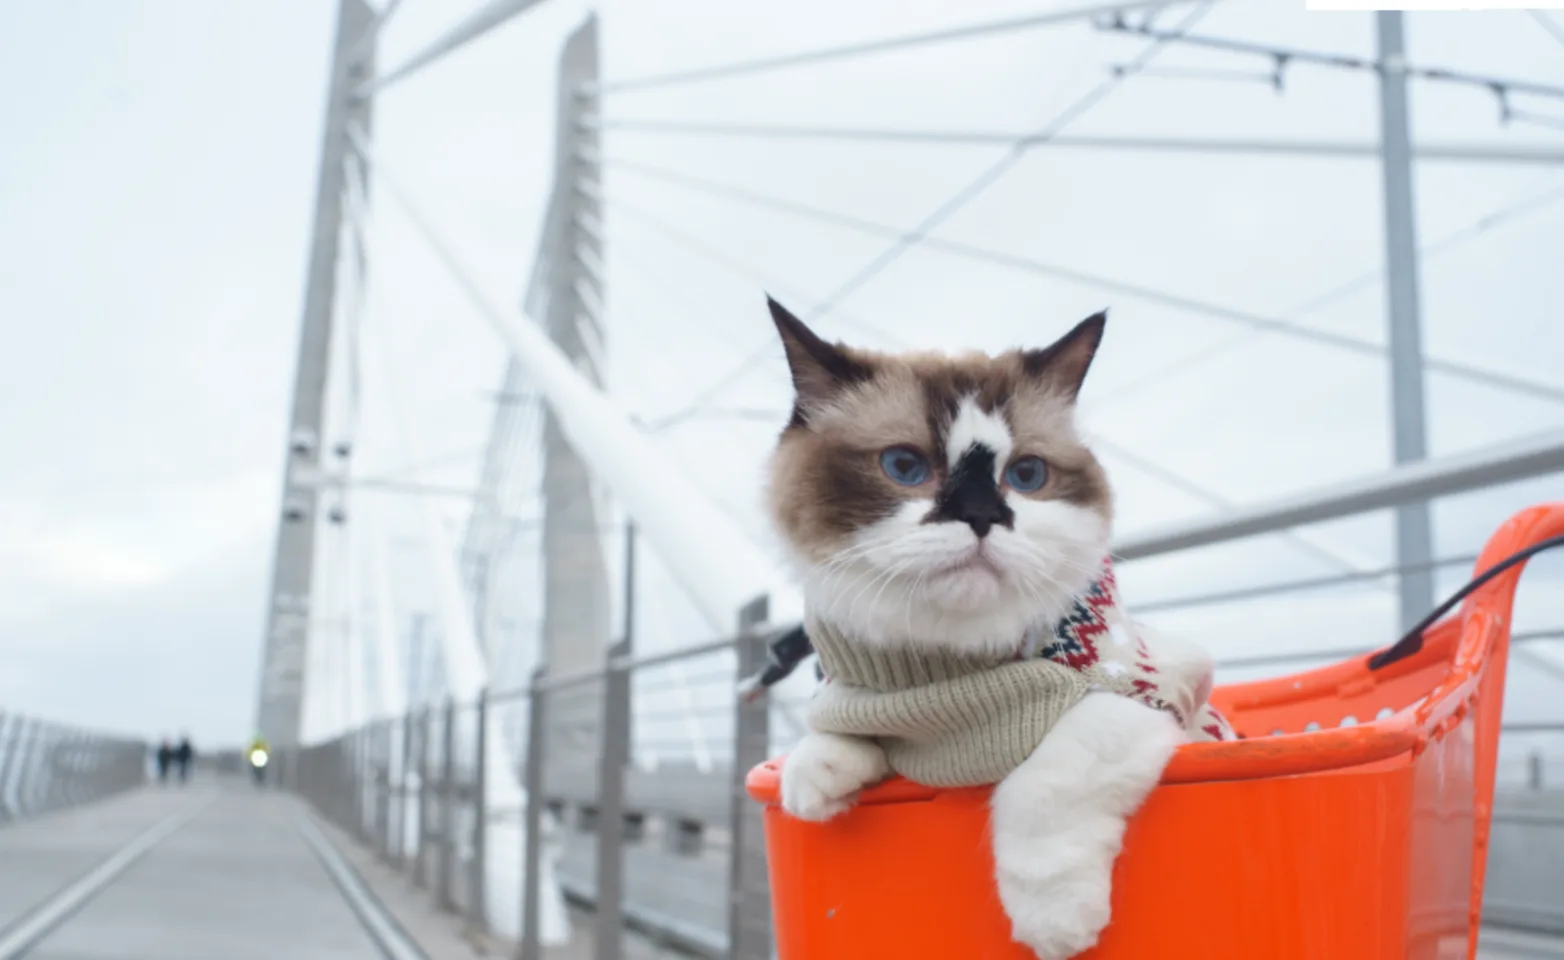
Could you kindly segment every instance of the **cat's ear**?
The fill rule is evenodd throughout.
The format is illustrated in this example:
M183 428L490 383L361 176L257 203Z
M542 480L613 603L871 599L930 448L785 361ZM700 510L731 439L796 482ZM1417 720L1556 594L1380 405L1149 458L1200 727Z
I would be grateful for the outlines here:
M1073 399L1077 396L1103 336L1107 316L1106 311L1101 311L1082 321L1057 341L1047 347L1024 351L1022 356L1023 368L1028 376L1041 380Z
M768 295L767 304L783 343L796 394L794 424L801 426L809 409L830 400L844 386L870 379L874 373L869 366L852 356L839 346L825 342L782 305Z

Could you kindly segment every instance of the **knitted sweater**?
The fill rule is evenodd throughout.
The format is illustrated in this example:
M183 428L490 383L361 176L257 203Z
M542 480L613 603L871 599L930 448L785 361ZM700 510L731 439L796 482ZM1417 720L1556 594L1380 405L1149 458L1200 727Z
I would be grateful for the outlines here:
M810 706L810 726L817 731L872 738L881 745L894 772L927 786L948 787L997 783L1021 764L1068 709L1093 689L1117 692L1173 714L1194 739L1233 739L1228 722L1205 701L1211 686L1211 661L1197 648L1155 637L1155 654L1145 638L1149 631L1128 618L1121 607L1111 564L1105 560L1103 572L1059 622L1027 633L1012 652L971 654L856 641L813 617L805 625L825 677Z

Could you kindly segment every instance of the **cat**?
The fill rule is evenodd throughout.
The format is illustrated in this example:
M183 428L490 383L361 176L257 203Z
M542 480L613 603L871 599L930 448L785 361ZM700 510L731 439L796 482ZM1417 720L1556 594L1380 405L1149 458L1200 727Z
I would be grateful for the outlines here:
M1076 432L1075 401L1104 333L1106 313L1090 316L1048 347L990 355L882 354L824 341L770 296L767 302L784 347L795 393L793 409L771 458L768 496L772 521L803 581L808 630L825 677L810 707L810 731L782 762L782 806L793 816L822 822L850 808L859 790L896 772L932 786L994 783L991 817L997 888L1015 938L1046 960L1063 960L1092 946L1108 921L1112 870L1127 819L1151 792L1177 745L1191 738L1228 739L1231 728L1207 705L1212 663L1200 649L1176 644L1123 617L1106 557L1114 502L1104 469Z

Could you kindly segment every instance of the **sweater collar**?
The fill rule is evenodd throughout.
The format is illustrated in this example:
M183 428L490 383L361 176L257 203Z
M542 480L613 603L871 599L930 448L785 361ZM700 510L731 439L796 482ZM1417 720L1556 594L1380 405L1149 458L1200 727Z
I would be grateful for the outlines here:
M1039 623L1019 638L1014 650L979 653L963 653L943 648L912 648L905 645L869 644L845 635L826 623L811 617L806 625L824 683L835 681L879 691L902 690L972 674L1006 663L1034 657L1051 660L1077 669L1094 660L1097 638L1112 631L1120 617L1118 594L1111 558L1104 557L1100 574L1077 596L1064 616L1051 623Z

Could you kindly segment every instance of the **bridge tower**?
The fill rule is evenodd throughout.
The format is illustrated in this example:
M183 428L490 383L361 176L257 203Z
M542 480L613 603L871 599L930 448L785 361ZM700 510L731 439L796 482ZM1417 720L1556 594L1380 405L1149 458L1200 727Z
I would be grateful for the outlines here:
M311 622L315 547L321 501L322 462L331 451L324 451L325 402L332 341L337 274L350 149L349 125L368 127L372 100L353 95L358 84L372 75L374 64L365 39L377 16L365 0L340 0L324 124L293 397L285 453L282 503L270 587L267 597L257 727L275 748L288 748L299 744L306 652Z

